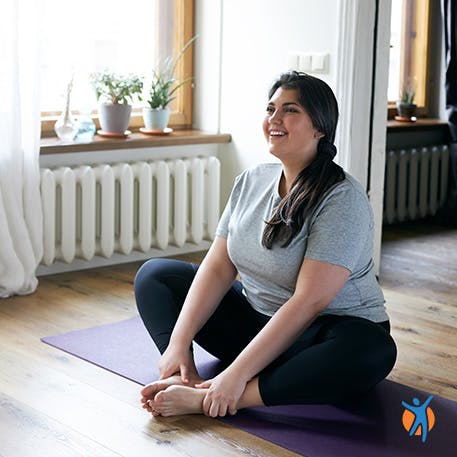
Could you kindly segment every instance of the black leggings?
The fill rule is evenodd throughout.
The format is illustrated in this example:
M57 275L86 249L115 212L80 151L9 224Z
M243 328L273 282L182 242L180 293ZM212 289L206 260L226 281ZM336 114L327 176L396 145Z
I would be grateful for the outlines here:
M387 376L396 361L396 346L389 333L389 322L374 323L366 319L348 316L321 315L309 326L290 348L259 373L259 389L262 400L267 405L339 403L368 391ZM154 259L145 263L138 272L135 279L135 294L139 312L148 331L161 353L167 348L171 334L198 266L189 263L167 259ZM194 338L199 345L226 364L230 364L271 318L252 309L242 292L240 281L235 281L212 316Z

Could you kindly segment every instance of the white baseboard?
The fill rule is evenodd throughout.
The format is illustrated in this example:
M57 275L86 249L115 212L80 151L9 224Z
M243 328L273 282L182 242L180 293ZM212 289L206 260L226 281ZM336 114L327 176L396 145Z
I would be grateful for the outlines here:
M146 253L137 251L133 251L128 255L114 253L110 258L95 256L92 260L88 261L80 259L76 259L72 262L68 264L67 263L58 261L49 266L40 265L36 271L37 276L44 276L72 271L76 271L132 262L146 260L151 258L166 257L200 251L208 250L212 241L203 241L199 244L187 243L182 247L170 246L165 249L152 249Z

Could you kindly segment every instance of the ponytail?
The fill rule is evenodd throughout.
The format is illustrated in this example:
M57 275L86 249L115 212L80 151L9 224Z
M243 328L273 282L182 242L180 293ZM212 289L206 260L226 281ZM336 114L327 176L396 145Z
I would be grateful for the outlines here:
M272 248L274 242L279 241L282 247L288 246L301 229L306 219L320 202L325 194L332 186L345 179L345 175L343 169L333 161L337 151L336 147L324 137L318 143L317 155L313 161L296 176L287 195L283 198L275 209L271 217L266 223L262 239L262 245L268 249Z
M345 179L345 174L342 168L333 161L337 151L334 142L339 113L337 101L331 89L323 80L301 72L292 71L282 74L272 86L269 92L270 100L278 88L294 89L297 91L298 101L311 118L314 128L324 135L318 142L316 158L296 176L287 195L283 198L275 209L271 217L266 223L262 239L263 246L270 249L276 241L282 242L283 247L288 246L301 229L306 219L321 201L324 195L332 186Z

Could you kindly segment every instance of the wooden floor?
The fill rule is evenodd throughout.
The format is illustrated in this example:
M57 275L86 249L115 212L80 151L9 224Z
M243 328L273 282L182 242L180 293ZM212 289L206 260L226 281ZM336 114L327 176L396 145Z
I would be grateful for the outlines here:
M139 385L62 352L40 342L40 337L117 321L136 315L131 282L139 264L119 266L42 278L37 292L33 295L0 300L0 457L124 456L128 457L157 456L291 456L295 454L213 419L197 416L152 420L139 406ZM399 346L398 363L389 378L457 401L457 230L444 230L426 226L388 229L384 237L381 278L393 327L392 332ZM186 256L189 260L199 261L198 254Z
M411 224L384 231L382 253L380 281L386 296L386 302L393 326L392 333L399 347L398 361L389 379L432 392L457 401L457 230L431 225Z

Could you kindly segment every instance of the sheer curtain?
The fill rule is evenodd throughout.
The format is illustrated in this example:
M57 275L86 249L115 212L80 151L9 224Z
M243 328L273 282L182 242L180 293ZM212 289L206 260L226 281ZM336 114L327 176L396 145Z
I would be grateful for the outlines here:
M0 297L4 298L16 294L25 294L33 292L37 288L36 268L42 256L42 214L39 187L39 144L40 134L39 81L39 26L40 0L2 0L0 20L0 260Z

